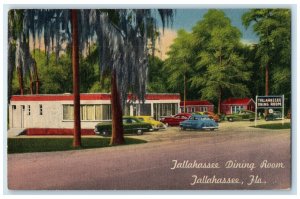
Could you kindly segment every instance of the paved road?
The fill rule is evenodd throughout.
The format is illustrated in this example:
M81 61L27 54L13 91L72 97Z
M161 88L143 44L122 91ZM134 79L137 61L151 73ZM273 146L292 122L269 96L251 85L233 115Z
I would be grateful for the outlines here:
M16 154L8 155L8 184L10 189L17 190L112 190L175 190L220 189L290 189L290 130L264 130L248 127L242 128L237 131L234 123L226 126L216 132L199 132L193 131L181 132L176 128L170 128L164 132L157 132L139 137L149 140L147 144L132 145L108 148L61 152ZM217 163L219 168L181 168L171 169L177 160L178 166L190 163ZM225 164L231 161L246 168L225 168ZM228 181L238 181L238 183L220 183L224 178ZM273 166L277 168L260 168L260 164L265 167Z

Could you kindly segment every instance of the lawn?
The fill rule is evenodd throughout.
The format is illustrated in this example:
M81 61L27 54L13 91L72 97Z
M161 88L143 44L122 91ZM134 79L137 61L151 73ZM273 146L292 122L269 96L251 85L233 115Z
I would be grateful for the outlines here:
M16 153L39 152L63 151L68 150L75 150L86 149L106 147L112 147L108 144L110 143L110 138L82 138L82 146L83 147L74 149L72 146L73 138L9 138L8 141L8 152L9 154ZM125 138L126 144L127 145L131 144L135 144L146 143L146 141L138 139L130 138Z
M271 129L289 129L291 128L291 124L289 123L283 123L285 124L279 123L273 123L271 124L267 124L257 125L256 128L260 128ZM256 126L251 126L254 127Z

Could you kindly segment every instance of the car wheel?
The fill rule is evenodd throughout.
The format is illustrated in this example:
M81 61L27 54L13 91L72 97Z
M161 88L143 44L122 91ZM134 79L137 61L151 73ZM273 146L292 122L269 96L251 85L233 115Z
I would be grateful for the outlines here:
M233 118L228 118L229 123L230 122L233 122Z
M212 128L211 127L210 131L214 131L216 129Z
M138 129L136 133L138 135L143 135L143 130L139 129Z

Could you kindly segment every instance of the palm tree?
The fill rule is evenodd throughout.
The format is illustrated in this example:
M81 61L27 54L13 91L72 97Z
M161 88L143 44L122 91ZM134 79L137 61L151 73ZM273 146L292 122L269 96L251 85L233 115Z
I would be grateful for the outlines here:
M122 120L122 107L124 107L127 97L127 92L130 90L140 101L144 101L145 89L147 77L148 55L148 48L149 39L153 45L157 36L156 19L153 14L158 13L162 20L163 25L168 24L173 15L173 11L161 9L157 11L147 9L129 10L98 10L93 9L89 10L22 10L23 15L21 32L25 34L26 41L28 41L32 34L34 46L36 37L40 42L43 35L45 51L48 56L51 50L55 52L58 58L61 50L61 43L72 43L73 90L74 98L74 138L73 147L81 146L80 137L80 110L79 77L78 69L79 61L79 53L89 46L91 42L97 43L99 50L99 65L102 76L110 72L112 84L111 89L112 119L113 123L111 145L124 143ZM16 51L20 58L20 63L26 67L29 59L29 50L28 46L30 42L25 42L26 45L21 45ZM22 34L18 34L17 39L20 39ZM22 54L19 52L27 52Z

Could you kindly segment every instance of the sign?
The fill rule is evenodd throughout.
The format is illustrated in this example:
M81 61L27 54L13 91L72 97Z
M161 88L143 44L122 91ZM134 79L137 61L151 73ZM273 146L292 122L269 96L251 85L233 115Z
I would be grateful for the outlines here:
M283 96L257 96L257 100L256 102L257 108L282 108L284 106L283 103Z

